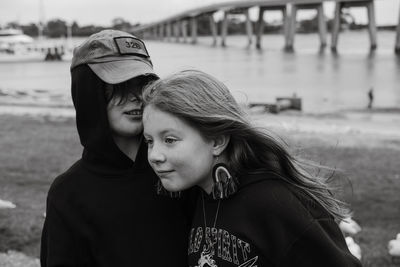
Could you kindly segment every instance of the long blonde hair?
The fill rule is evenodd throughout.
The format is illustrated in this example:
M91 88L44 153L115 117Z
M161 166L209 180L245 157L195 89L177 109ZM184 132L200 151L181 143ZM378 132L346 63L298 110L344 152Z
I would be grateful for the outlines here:
M151 105L162 111L167 112L182 119L196 129L206 138L213 138L223 135L230 135L230 140L226 149L229 169L238 177L246 173L261 172L269 172L273 173L307 194L322 206L336 219L341 219L348 216L348 210L344 203L335 198L326 178L315 176L306 171L298 161L288 151L278 139L269 134L266 130L252 125L245 112L240 107L226 86L211 75L195 70L185 70L154 82L144 89L143 98L145 105Z

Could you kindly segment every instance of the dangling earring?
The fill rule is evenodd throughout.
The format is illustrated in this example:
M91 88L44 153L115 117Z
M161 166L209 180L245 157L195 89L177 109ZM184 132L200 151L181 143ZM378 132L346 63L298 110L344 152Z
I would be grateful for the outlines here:
M175 192L171 192L165 189L162 184L160 180L158 180L157 183L156 187L156 191L158 195L168 196L172 198L180 198L181 196L181 191Z
M218 199L223 199L228 197L233 194L237 191L237 183L236 179L232 176L228 170L228 166L222 163L217 163L213 168L212 174L213 176L214 186L213 184L212 190L213 198L217 200Z

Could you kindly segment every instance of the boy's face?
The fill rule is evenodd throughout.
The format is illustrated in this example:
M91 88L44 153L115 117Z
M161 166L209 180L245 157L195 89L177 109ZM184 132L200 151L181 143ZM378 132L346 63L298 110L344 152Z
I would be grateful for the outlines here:
M142 119L143 108L142 104L142 100L140 96L133 93L127 95L127 101L121 101L122 96L115 94L112 99L108 102L107 109L108 120L112 131L114 136L121 137L135 137L141 134L143 130ZM139 90L131 90L134 91L141 91Z

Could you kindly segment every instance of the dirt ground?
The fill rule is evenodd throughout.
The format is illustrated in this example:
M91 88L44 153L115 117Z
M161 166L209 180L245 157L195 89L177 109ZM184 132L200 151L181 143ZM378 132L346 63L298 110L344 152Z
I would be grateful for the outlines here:
M294 113L284 113L277 115L266 114L259 110L250 110L251 117L257 125L263 127L282 137L296 155L308 160L332 167L347 178L348 186L340 195L351 204L355 218L364 230L353 238L361 245L363 266L397 266L387 252L387 242L395 237L400 230L400 133L400 114L373 112L346 112L334 114L317 115ZM72 112L60 116L37 114L33 116L4 114L0 115L0 166L1 170L0 181L0 199L9 200L18 206L14 209L0 209L0 266L10 267L23 266L39 266L38 260L41 231L47 191L53 179L80 157L81 149L76 131Z

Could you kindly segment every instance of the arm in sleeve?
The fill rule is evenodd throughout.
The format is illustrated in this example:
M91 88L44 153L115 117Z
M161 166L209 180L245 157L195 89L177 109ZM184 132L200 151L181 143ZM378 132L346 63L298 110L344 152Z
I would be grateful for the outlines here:
M47 204L46 217L42 233L41 242L40 261L42 267L58 267L77 266L76 261L76 245L73 239L73 233L61 214L48 199Z

